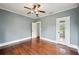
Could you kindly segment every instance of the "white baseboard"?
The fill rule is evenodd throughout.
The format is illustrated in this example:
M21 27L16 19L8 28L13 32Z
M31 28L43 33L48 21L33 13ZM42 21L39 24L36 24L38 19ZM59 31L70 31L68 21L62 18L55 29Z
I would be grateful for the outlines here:
M79 47L78 49L78 54L79 52Z
M0 47L2 47L16 43L20 42L25 41L32 38L33 37L29 37L21 39L20 39L13 41L8 42L0 44ZM46 40L51 42L58 43L65 45L69 47L76 48L78 51L79 54L79 48L75 45L69 44L71 45L67 44L66 44L52 40L47 38L41 37L41 39Z
M73 48L77 49L79 53L79 49L78 46L71 44L66 44L61 42L55 41L54 40L42 37L40 38L44 40L45 40L56 43L62 44L67 46Z
M27 37L27 38L20 39L13 41L8 42L0 44L0 47L2 47L13 44L23 41L25 41L29 39L31 39L31 37Z

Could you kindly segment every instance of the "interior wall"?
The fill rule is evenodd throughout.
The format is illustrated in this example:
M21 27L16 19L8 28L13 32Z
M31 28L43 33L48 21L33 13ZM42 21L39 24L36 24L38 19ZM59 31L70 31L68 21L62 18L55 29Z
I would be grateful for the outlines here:
M77 19L78 17L77 22L77 29L78 35L78 39L77 44L78 42L78 49L79 47L79 7L78 5L77 14Z
M78 36L79 34L79 6L78 8L78 16L77 14L78 18L78 24L77 22L78 26ZM79 47L79 35L78 37L78 49Z
M31 31L32 27L32 22L33 20L32 19L25 16L20 15L7 11L0 9L0 43L3 43L16 40L24 38L31 37L32 33L32 29Z
M41 33L42 37L44 37L52 40L56 40L56 19L59 18L63 17L70 16L70 40L71 44L75 45L79 45L77 44L78 42L78 37L77 33L78 35L77 30L77 18L78 20L77 13L78 11L77 10L79 9L75 8L73 9L72 9L60 12L53 15L48 16L38 19L35 20L38 21L36 20L41 21Z
M79 47L79 42L78 44L79 40L79 35L78 37L79 33L79 25L78 27L79 23L78 25L79 19L79 15L78 17L79 13L79 10L78 12L79 8L75 8L70 10L69 10L57 13L57 14L52 15L48 16L38 19L33 20L27 17L20 15L7 11L0 9L0 43L3 43L16 40L19 39L29 37L31 37L32 33L32 29L31 31L32 27L32 22L42 21L41 22L41 33L42 37L48 38L52 40L56 40L56 18L59 18L69 16L71 17L70 21L71 23L70 24L71 28L70 26L71 32L70 31L71 39L71 44L78 45Z

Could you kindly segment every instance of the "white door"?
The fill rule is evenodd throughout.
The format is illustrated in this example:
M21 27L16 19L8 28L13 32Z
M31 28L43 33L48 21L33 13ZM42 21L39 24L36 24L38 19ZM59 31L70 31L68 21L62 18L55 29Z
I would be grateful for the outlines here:
M59 42L67 44L70 44L70 16L66 17L58 18L56 20L56 40Z

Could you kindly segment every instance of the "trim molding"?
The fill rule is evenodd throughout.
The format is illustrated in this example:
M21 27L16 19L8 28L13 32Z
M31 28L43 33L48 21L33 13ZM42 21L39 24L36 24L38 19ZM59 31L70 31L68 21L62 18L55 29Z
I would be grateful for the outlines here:
M1 48L2 47L7 46L12 44L25 41L31 39L33 37L28 37L26 38L20 39L13 41L8 42L0 44L0 50ZM58 43L65 45L69 47L76 48L78 51L79 54L79 48L75 45L70 44L70 45L62 43L63 42L58 42L47 38L41 37L41 39L46 40L51 42Z
M2 43L0 44L0 48L4 48L4 46L6 46L17 43L25 41L29 39L31 39L31 37L27 37L27 38L20 39L8 42L4 43Z
M57 11L52 14L49 14L39 17L40 18L45 17L56 14L57 13L69 10L75 8L79 7L77 6L79 5L73 5L73 6L66 8L62 10ZM11 12L21 15L25 16L25 15L20 13L18 13L7 8L1 7L0 8L1 9ZM33 19L37 19L39 18L30 17L31 16L26 16L27 17Z
M78 49L78 54L79 52L79 47Z
M34 23L35 24L37 25L39 22L40 25L39 24L40 30L39 29L40 33L40 39L41 37L41 21L36 22L32 22L32 28ZM33 28L32 29L32 35L33 34ZM34 35L31 36L33 37L31 38L34 38ZM36 34L35 37L37 36Z
M18 15L24 16L30 19L34 19L30 17L23 14L18 13L14 11L12 11L8 9L1 7L0 8L0 9L13 13L17 14Z
M72 5L70 9L70 7L59 11L53 12L52 14L48 14L40 17L38 18L35 19L41 19L39 18L45 17L56 14L62 12L72 9L79 7L77 6L79 5L74 5L73 7Z
M72 48L78 49L77 50L79 54L79 50L78 46L71 44L66 44L61 42L55 41L54 40L42 37L40 38L44 40L45 40L56 43L62 44Z

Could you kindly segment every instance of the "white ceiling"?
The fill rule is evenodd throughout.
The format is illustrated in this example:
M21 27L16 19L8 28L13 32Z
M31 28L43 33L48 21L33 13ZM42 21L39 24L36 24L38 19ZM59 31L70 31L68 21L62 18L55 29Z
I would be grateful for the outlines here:
M39 17L35 17L37 16L33 14L28 14L26 13L30 10L24 8L24 6L31 7L32 7L33 3L0 3L0 9L8 10L9 11L19 14L24 15L33 19L38 19L36 18L47 16L48 15L57 13L63 11L68 10L74 8L78 7L77 6L77 4L75 3L40 3L41 5L41 10L45 10L47 12L43 14L43 12L42 14L41 12Z

